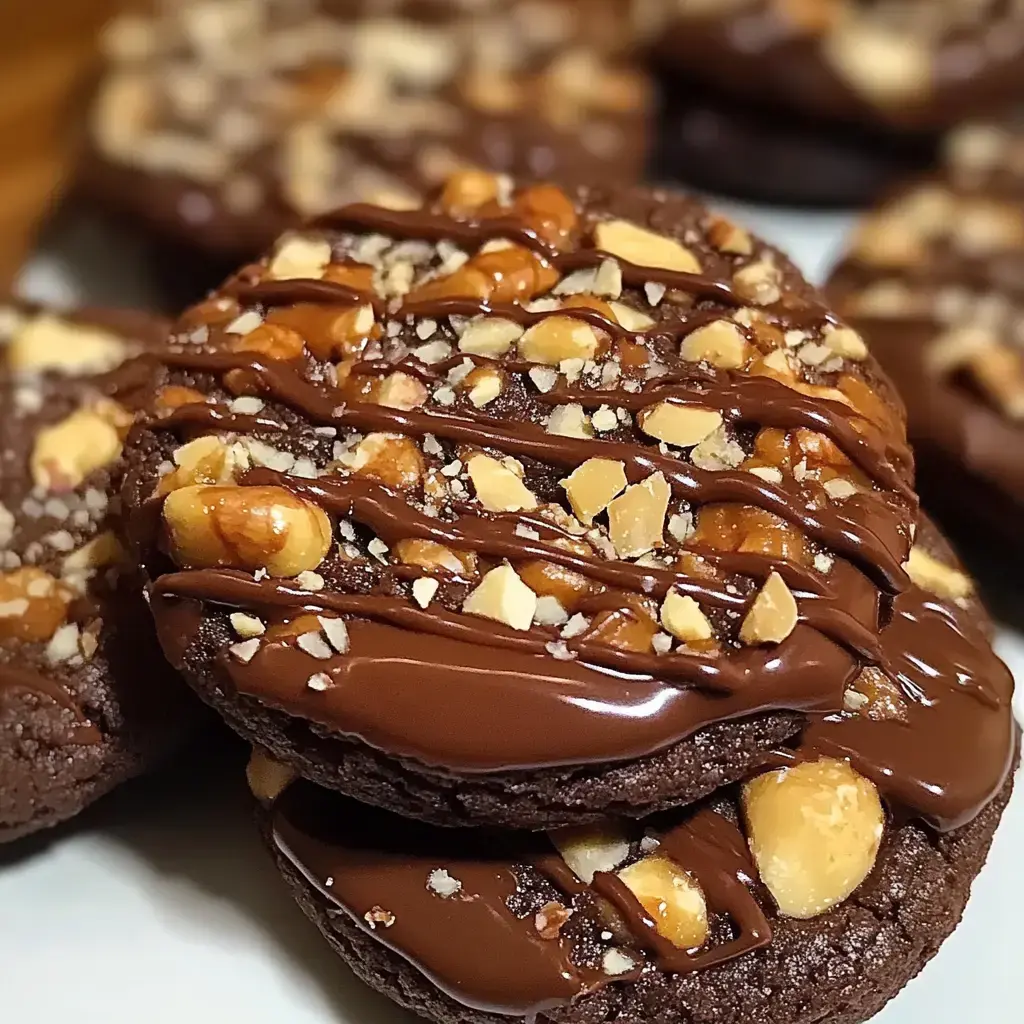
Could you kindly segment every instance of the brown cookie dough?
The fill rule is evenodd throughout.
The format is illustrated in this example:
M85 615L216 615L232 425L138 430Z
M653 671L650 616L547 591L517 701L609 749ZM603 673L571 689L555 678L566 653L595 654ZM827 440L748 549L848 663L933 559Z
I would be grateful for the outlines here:
M167 655L241 733L318 782L430 821L540 827L590 819L609 809L635 816L695 798L748 772L810 710L838 710L863 664L900 658L901 633L877 636L891 597L910 586L904 569L916 510L899 406L857 334L840 324L784 256L685 195L637 190L562 190L544 185L507 190L502 179L465 173L421 210L400 212L364 205L343 208L279 245L182 318L172 336L157 416L134 436L126 498L138 555L153 584L153 607Z
M91 311L65 318L30 306L0 302L0 577L0 841L13 839L70 817L117 784L151 766L185 738L200 718L198 706L162 659L135 575L118 536L120 518L117 495L122 469L121 446L153 368L137 355L155 347L168 325L139 314Z
M1007 541L1007 552L1021 551L1016 523L1024 497L1024 457L1021 446L1024 403L1024 137L1018 131L991 125L972 125L952 134L943 166L934 176L907 184L864 218L853 239L849 253L833 274L828 288L841 312L855 319L907 404L910 434L918 457L920 490L928 503L963 540L995 535Z
M938 132L969 118L991 116L1017 101L1024 83L1024 11L1019 4L993 0L971 3L906 0L881 4L859 0L671 0L665 5L667 22L659 43L660 58L704 84L732 95L825 120L881 126L901 132Z
M94 157L85 171L87 193L161 236L234 260L253 257L296 221L354 199L373 199L407 206L460 166L480 166L517 175L570 181L631 182L639 178L646 160L650 95L646 75L631 62L632 5L612 0L488 0L470 5L457 0L381 4L370 0L339 4L323 0L193 0L156 3L154 14L126 16L112 25L105 40L110 65L93 114Z
M263 830L292 893L332 946L364 981L428 1020L493 1024L510 1016L569 1022L650 1018L688 1024L821 1021L854 1024L874 1015L926 963L957 924L1011 791L1020 735L1007 711L1013 682L988 645L990 625L968 579L933 526L922 519L908 567L916 587L896 598L890 623L907 658L927 662L926 674L913 683L905 671L868 670L851 686L841 715L810 716L800 737L776 753L775 764L700 804L634 823L613 820L541 834L435 829L365 807L295 778L290 769L257 752L248 766L250 786L264 807ZM999 738L975 716L961 719L951 665L970 674L971 702L1001 708ZM928 804L938 789L960 809L934 829L920 819L936 819ZM938 766L950 756L958 765L950 774Z

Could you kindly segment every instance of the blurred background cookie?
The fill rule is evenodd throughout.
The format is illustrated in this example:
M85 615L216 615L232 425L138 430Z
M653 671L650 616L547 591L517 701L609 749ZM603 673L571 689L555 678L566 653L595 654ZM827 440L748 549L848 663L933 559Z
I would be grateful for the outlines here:
M108 68L92 117L94 155L85 172L86 194L162 239L176 240L232 263L259 254L286 226L347 201L370 199L406 206L461 166L482 166L518 175L594 182L639 179L648 154L651 99L646 73L632 62L631 5L609 0L489 0L469 5L455 0L390 3L293 0L192 0L150 4L153 13L128 15L110 25L103 39Z
M849 0L680 0L666 5L666 22L657 46L657 58L669 74L665 81L667 169L682 176L702 171L700 158L723 159L725 150L752 158L724 166L719 188L752 197L801 202L845 203L870 199L882 177L928 159L943 133L963 120L998 114L1017 101L1024 86L1024 11L1016 4L987 0L978 4L919 0L872 3ZM793 170L788 179L769 173L781 164ZM762 151L768 168L753 154ZM765 177L775 185L767 192Z
M0 302L0 545L0 842L65 820L120 782L156 764L190 734L200 720L199 707L161 656L136 576L118 536L122 443L151 378L152 364L139 356L162 339L165 324L142 315L96 311L65 318L31 306Z

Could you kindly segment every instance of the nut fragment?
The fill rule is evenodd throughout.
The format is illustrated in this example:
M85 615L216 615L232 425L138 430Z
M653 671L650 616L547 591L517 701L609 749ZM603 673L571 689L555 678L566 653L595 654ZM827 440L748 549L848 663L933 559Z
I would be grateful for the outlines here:
M795 598L780 575L773 571L756 597L741 626L740 638L743 643L750 645L769 643L779 643L788 637L797 624L798 612Z
M569 403L555 408L549 416L546 427L547 432L560 436L586 438L593 436L593 430L581 404L576 403Z
M748 356L748 345L740 328L734 323L724 320L717 320L697 329L686 336L681 344L680 355L684 360L696 362L705 361L721 369L735 369L744 366Z
M321 280L332 256L330 243L324 238L290 234L282 239L268 268L268 276L276 280L310 279Z
M396 371L385 378L375 396L376 404L405 411L409 411L421 406L427 401L428 391L425 385L418 379L400 371Z
M769 256L738 270L733 277L733 286L737 294L745 301L758 305L770 305L781 300L781 272Z
M584 524L590 526L594 520L627 485L624 463L618 461L600 458L592 458L583 463L567 478L561 481L575 515Z
M425 466L423 454L413 439L404 435L376 432L365 436L343 462L354 474L378 480L390 487L400 490L408 490L416 487L422 478Z
M224 484L233 482L238 471L248 468L249 460L244 448L227 444L215 435L203 435L177 448L172 456L176 468L161 479L159 489L162 494L186 486L198 484Z
M670 444L680 447L690 447L702 441L722 425L724 419L719 411L664 401L640 412L639 425L644 432Z
M814 918L849 897L873 869L884 829L884 812L875 786L855 772L847 762L825 758L766 773L745 784L742 794L749 844L762 879L784 916L802 919Z
M12 572L0 574L0 640L12 638L30 642L48 641L64 621L72 595L71 591L41 569L27 566Z
M468 460L467 469L479 500L488 511L507 512L536 509L538 503L536 498L523 482L518 475L501 462L489 456L478 454Z
M518 324L510 320L496 317L486 317L469 322L459 338L458 346L460 351L467 353L495 357L506 354L513 343L523 335L524 329Z
M571 316L547 316L525 332L519 340L518 350L521 357L531 362L556 366L564 360L575 359L592 359L597 350L599 340L595 330L588 324Z
M288 786L296 776L296 772L290 767L275 759L270 754L258 747L254 746L246 770L246 775L250 790L259 802L265 806L271 804Z
M454 173L449 177L441 194L441 204L445 211L453 215L466 215L497 199L500 191L500 183L497 176L476 169L466 169Z
M850 17L834 31L824 36L823 49L825 57L844 81L868 101L882 107L919 101L929 94L933 79L933 49L926 37L908 32L898 32L867 17Z
M476 570L476 556L470 552L457 552L437 542L426 540L407 538L397 542L392 550L395 558L403 564L416 566L430 570L441 569L460 575L472 575Z
M44 490L61 492L73 490L95 471L116 461L120 456L122 445L119 427L130 421L130 415L115 403L104 401L78 410L60 422L38 432L30 460L33 483Z
M537 595L524 583L511 566L504 564L489 571L478 586L469 594L463 605L463 611L468 614L476 615L502 622L516 630L525 631L530 629L536 611Z
M822 337L823 344L836 355L855 361L864 360L868 354L868 348L860 334L850 327L830 325L824 329Z
M624 220L614 220L598 224L593 235L597 248L638 266L690 273L700 273L702 268L696 256L677 241L650 231Z
M198 485L175 490L164 500L163 517L169 531L174 559L184 568L231 567L251 571L264 569L273 576L294 577L303 571L315 569L324 559L331 544L331 523L323 510L280 487L230 487Z
M25 322L6 345L7 361L12 370L31 372L55 371L84 375L104 372L118 366L129 352L126 344L119 338L101 329L68 322L50 314L42 314Z
M620 558L636 558L663 544L664 523L671 491L663 474L659 471L640 483L631 486L621 495L613 500L608 507L609 528L610 538Z
M698 604L692 597L680 595L677 591L669 591L661 608L660 617L662 624L672 635L686 643L711 639L713 635L711 625Z
M657 854L645 858L620 870L618 876L639 902L654 923L656 931L679 949L696 949L704 943L708 934L708 912L703 892L693 878L667 857Z
M953 601L961 601L970 596L973 591L973 583L967 575L939 561L920 546L916 546L911 549L909 557L904 567L913 582L918 586L940 597Z
M605 822L595 825L562 827L548 832L549 837L561 856L581 881L589 885L597 872L612 872L629 856L630 844L627 837L614 822Z

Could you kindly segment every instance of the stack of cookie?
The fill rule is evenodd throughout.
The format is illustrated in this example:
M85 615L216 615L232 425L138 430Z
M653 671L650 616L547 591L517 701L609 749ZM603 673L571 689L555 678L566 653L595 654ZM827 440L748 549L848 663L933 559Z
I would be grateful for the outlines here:
M1009 794L1017 747L1009 674L988 646L988 624L966 575L918 508L900 404L858 333L836 317L781 252L676 193L518 184L503 176L463 171L417 209L351 204L281 238L266 257L244 267L173 327L148 416L128 441L124 513L164 651L196 691L257 749L250 772L268 842L295 897L335 949L370 984L431 1021L491 1022L508 1015L568 1022L618 1018L687 1022L861 1022L917 972L956 924Z
M850 253L834 272L829 287L841 313L855 318L906 402L923 496L966 544L976 548L979 535L1000 537L1004 554L1021 551L1016 525L1024 497L1024 457L1020 456L1021 422L1024 415L1024 312L1021 307L1024 258L1024 136L1017 127L979 124L966 126L950 137L944 164L933 174L907 183L864 217L852 242Z

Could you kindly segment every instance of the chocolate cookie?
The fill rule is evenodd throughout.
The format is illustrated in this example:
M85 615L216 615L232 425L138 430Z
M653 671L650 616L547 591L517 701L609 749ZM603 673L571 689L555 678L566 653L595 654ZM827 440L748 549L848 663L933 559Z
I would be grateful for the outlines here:
M158 343L167 325L139 314L90 312L66 318L20 304L0 305L0 424L3 440L0 468L0 841L9 840L66 819L122 781L152 765L183 740L199 719L199 706L162 659L137 581L118 537L121 445L153 367L135 356Z
M799 740L777 754L777 766L692 807L635 824L616 823L533 834L434 829L359 805L303 781L296 782L259 754L249 767L252 788L268 808L263 828L292 893L332 946L364 981L420 1015L438 1022L494 1022L509 1015L569 1022L628 1019L739 1024L753 1020L855 1024L873 1015L922 967L957 924L1011 791L1017 739L1009 709L1013 681L987 644L987 622L970 592L970 582L926 523L909 562L917 586L896 599L889 626L901 664L867 671L850 689L843 713L811 717ZM967 671L969 695L953 681L953 665Z
M738 0L717 4L696 0L682 0L672 5L659 44L660 58L704 85L739 98L772 105L825 121L880 126L902 133L942 131L966 119L994 115L1017 101L1024 86L1024 14L1018 5L991 0L967 4L912 0L876 4L862 0Z
M850 253L833 273L829 288L842 313L855 318L907 403L910 435L919 461L920 490L928 503L960 537L997 536L1004 540L1004 554L1022 551L1015 524L1024 500L1024 457L1021 453L1024 377L1024 136L1002 127L979 125L966 127L951 137L944 165L935 176L908 184L865 218L853 239Z
M153 582L152 605L166 652L194 686L246 737L317 782L408 815L450 825L473 823L542 827L589 820L612 811L635 816L693 800L746 773L798 726L802 710L841 708L845 686L878 651L877 618L908 582L904 569L916 510L899 408L856 333L840 325L784 256L686 196L665 192L527 187L509 191L500 177L459 174L423 210L400 212L367 205L347 206L281 243L182 319L172 335L159 413L135 438L125 496L139 557Z
M105 37L109 68L93 114L94 157L84 172L87 193L166 239L179 240L232 262L253 257L298 220L355 199L374 199L406 207L460 166L480 166L514 174L565 180L636 181L646 162L650 98L647 78L628 56L634 36L629 5L610 0L487 0L469 5L459 0L400 3L261 0L240 3L194 0L186 3L156 3L150 15L129 14L114 23Z

